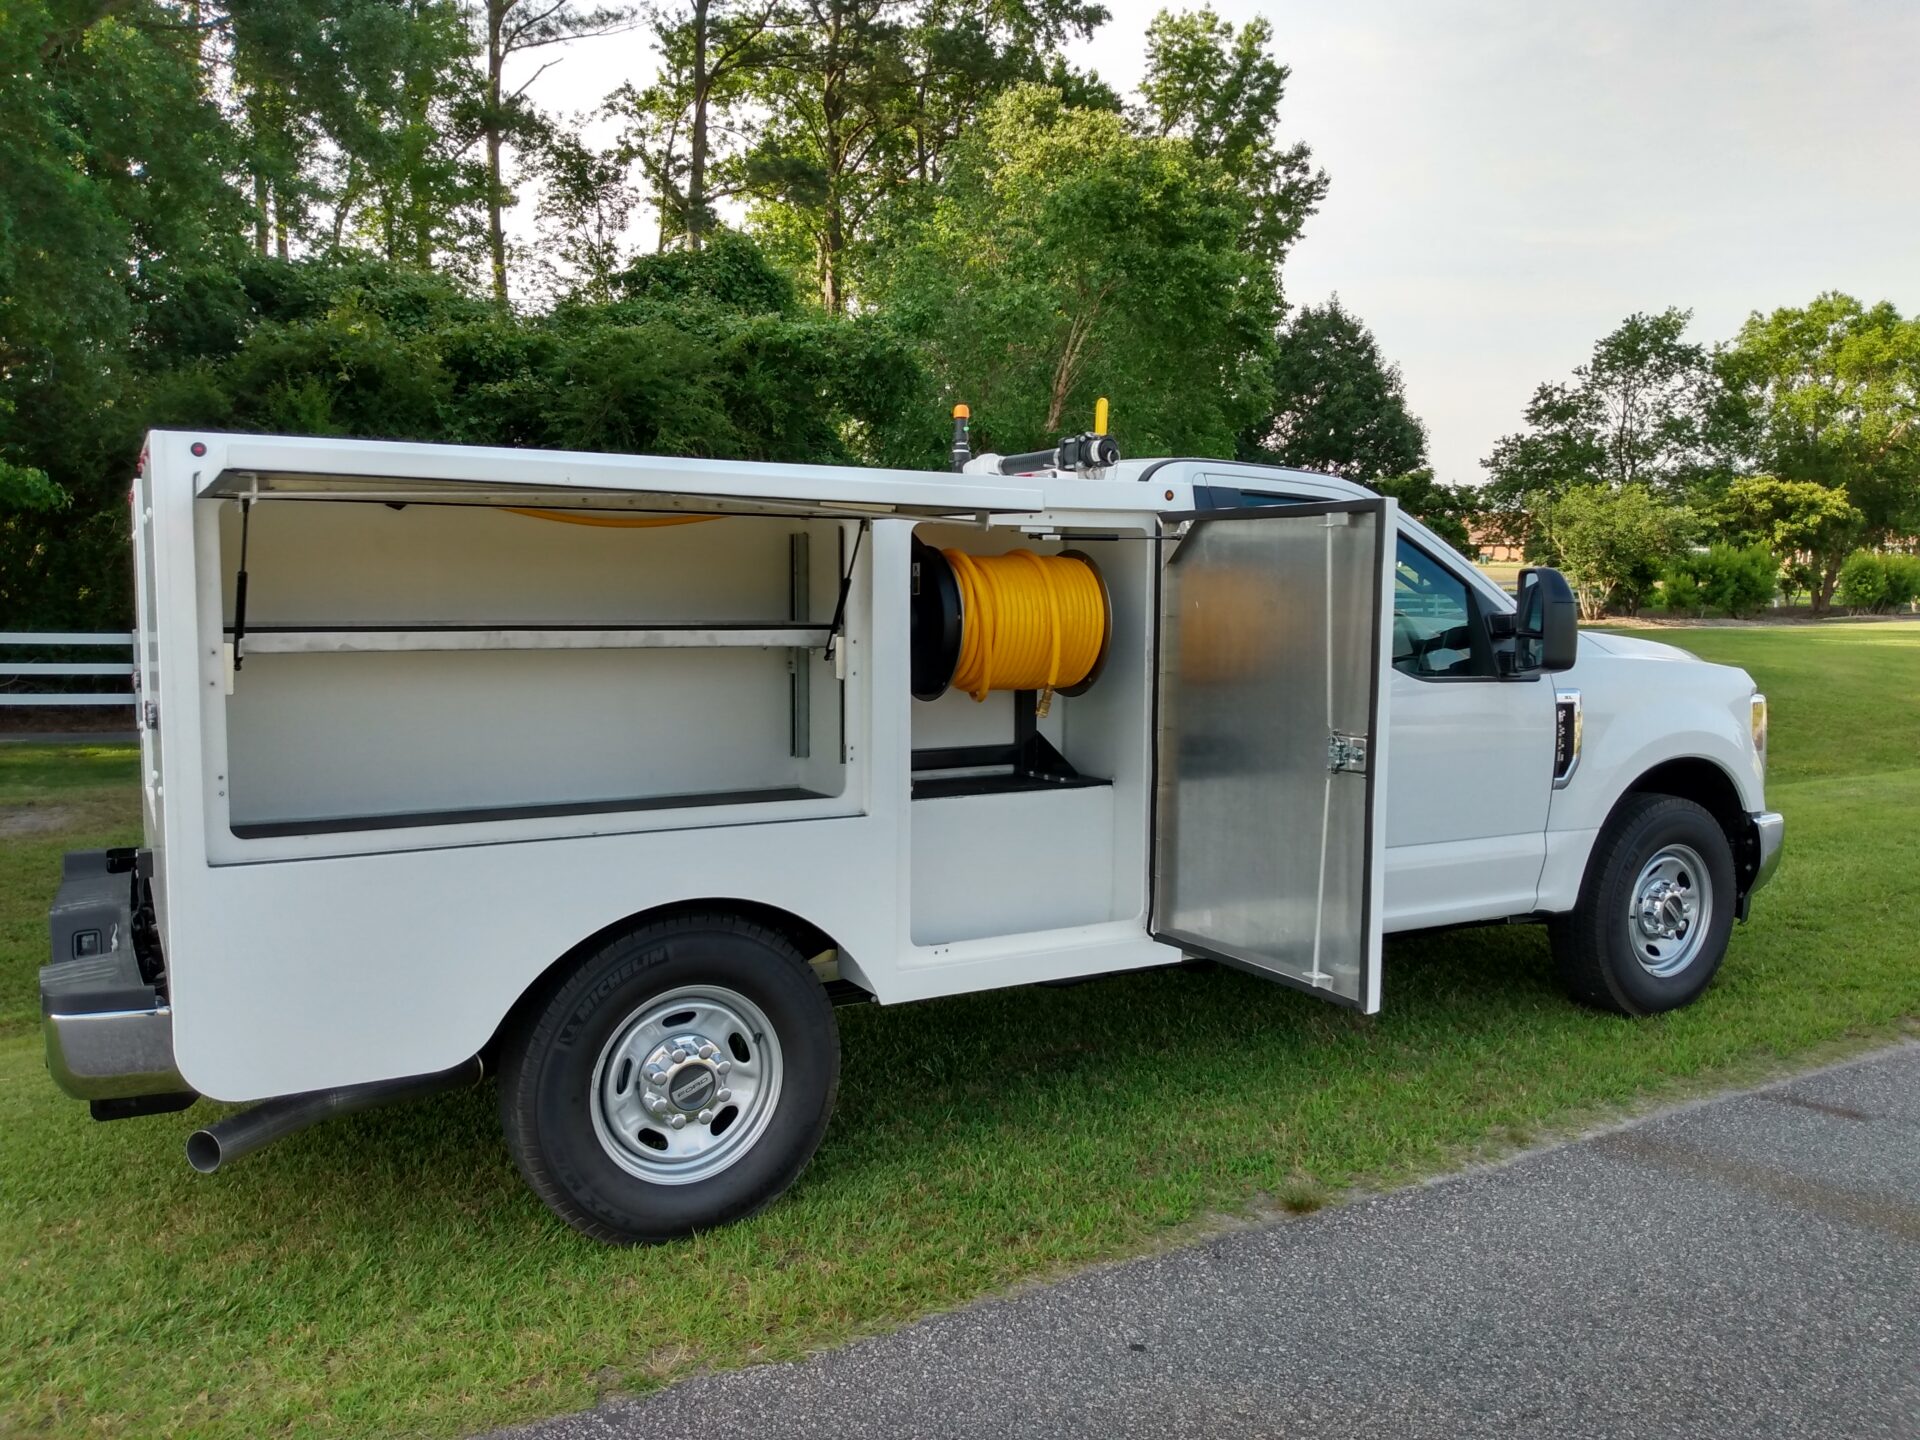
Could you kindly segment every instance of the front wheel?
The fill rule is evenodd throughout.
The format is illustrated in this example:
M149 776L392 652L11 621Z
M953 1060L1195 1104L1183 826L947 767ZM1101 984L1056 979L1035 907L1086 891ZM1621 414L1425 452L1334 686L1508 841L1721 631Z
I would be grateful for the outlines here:
M504 1046L499 1095L508 1146L531 1189L570 1225L598 1239L618 1243L662 1241L742 1218L773 1200L800 1174L825 1132L837 1085L838 1041L831 1004L806 959L784 937L732 914L703 914L646 925L604 943L520 1016Z
M1721 826L1702 806L1680 797L1648 794L1631 797L1617 810L1596 845L1576 908L1552 922L1552 944L1564 986L1576 1001L1626 1015L1649 1015L1691 1003L1707 986L1724 957L1736 910L1736 882L1731 844Z

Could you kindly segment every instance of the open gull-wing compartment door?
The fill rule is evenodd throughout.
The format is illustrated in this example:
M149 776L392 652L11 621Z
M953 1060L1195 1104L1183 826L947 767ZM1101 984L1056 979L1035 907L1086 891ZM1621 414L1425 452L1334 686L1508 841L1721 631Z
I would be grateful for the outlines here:
M1390 500L1370 500L1168 516L1162 558L1157 690L1153 934L1165 942L1285 981L1372 1013L1380 1001L1382 816L1375 794L1385 770L1387 637L1394 513Z
M952 519L1037 510L1045 503L1039 488L946 473L713 461L682 458L259 436L218 436L197 480L197 494L206 499L378 502L389 505L454 505L701 515L752 514L846 519L899 515Z

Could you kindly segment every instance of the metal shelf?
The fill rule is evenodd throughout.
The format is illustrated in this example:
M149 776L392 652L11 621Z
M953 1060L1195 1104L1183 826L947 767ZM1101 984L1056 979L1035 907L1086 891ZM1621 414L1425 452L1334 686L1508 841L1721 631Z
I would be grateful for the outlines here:
M244 839L264 839L575 816L594 816L660 810L822 800L833 797L805 787L772 787L727 791L566 802L539 803L352 816L236 822L230 826L234 836Z
M248 626L242 644L244 655L451 651L686 648L772 648L821 649L827 644L830 626L785 623L748 623L638 627L566 626L525 627L439 626L400 628L377 626Z

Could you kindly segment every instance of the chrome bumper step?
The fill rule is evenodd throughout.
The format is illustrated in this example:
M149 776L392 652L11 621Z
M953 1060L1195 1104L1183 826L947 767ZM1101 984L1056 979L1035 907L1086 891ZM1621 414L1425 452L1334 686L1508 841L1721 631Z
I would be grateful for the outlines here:
M134 936L140 891L144 881L144 855L128 849L69 853L65 858L61 885L48 917L53 961L39 973L43 1036L49 1073L67 1094L92 1102L96 1118L112 1118L178 1108L193 1098L175 1065L170 1008L163 993L143 968Z

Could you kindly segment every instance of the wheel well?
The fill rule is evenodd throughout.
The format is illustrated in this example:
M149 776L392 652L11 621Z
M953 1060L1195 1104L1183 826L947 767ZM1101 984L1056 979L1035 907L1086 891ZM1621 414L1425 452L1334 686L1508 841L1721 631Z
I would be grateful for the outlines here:
M838 949L835 940L815 924L792 912L766 903L720 897L679 902L636 913L608 927L601 935L682 914L722 911L737 914L768 929L781 933L805 956L812 960L826 950Z
M1731 777L1716 763L1696 756L1667 761L1642 774L1628 790L1627 795L1647 793L1669 795L1690 800L1707 810L1725 831L1734 857L1740 892L1744 895L1758 869L1758 850L1748 812Z
M555 959L527 984L503 1017L482 1053L488 1073L496 1071L494 1057L502 1034L525 1006L545 996L560 977L569 972L579 956L596 948L623 931L683 915L719 912L732 913L782 935L810 960L838 946L828 933L799 915L770 904L724 897L713 897L675 902L638 911L619 919L590 934Z

